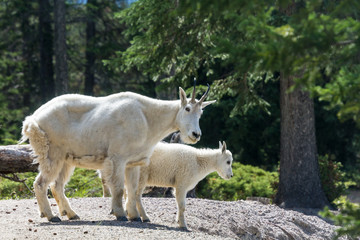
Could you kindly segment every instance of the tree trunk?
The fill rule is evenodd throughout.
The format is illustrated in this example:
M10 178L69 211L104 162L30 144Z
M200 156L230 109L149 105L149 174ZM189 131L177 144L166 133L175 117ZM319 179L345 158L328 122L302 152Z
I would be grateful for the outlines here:
M39 164L33 164L34 157L32 153L32 149L30 145L10 145L8 146L0 146L0 173L3 174L15 173L24 172L36 172Z
M55 92L56 95L60 95L68 92L68 73L67 64L66 31L66 24L65 17L66 15L65 0L54 0L54 7L55 29L55 57L56 61L55 70L56 75Z
M52 59L53 55L53 38L51 24L51 18L50 14L51 10L50 4L48 0L39 0L39 27L40 49L40 86L42 101L44 102L50 99L54 96L54 75Z
M292 76L285 76L281 73L280 78L280 94L281 116L280 176L279 188L275 199L275 203L286 208L322 208L329 204L323 191L320 180L315 133L314 108L313 101L310 97L308 92L305 92L298 88L291 92L288 92L289 88L294 84Z
M21 23L22 41L23 39L22 55L24 63L24 68L23 73L24 83L23 94L22 92L23 98L22 102L23 106L30 107L33 99L31 97L35 91L34 86L34 80L37 79L38 74L38 70L32 58L34 51L33 47L34 43L34 28L30 25L29 18L30 13L31 9L31 4L27 1L23 1L21 6L24 10Z
M85 94L89 95L93 95L94 93L95 75L94 71L95 65L95 55L94 51L96 28L94 19L96 15L95 14L96 0L88 0L87 5L87 13L88 11L86 26L86 51L85 80Z

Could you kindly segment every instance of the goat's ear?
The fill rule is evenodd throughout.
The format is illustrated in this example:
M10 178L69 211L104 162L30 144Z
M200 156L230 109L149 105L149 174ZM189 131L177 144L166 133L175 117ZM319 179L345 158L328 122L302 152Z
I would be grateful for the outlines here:
M187 101L187 97L185 92L180 86L179 89L179 95L181 102L181 106L184 107L186 106L188 102Z
M216 102L216 100L211 100L213 101L207 101L202 103L201 107L202 109L211 104Z
M222 149L222 144L220 140L219 143L219 149Z
M226 145L225 141L223 141L222 148L222 153L225 153L226 151Z

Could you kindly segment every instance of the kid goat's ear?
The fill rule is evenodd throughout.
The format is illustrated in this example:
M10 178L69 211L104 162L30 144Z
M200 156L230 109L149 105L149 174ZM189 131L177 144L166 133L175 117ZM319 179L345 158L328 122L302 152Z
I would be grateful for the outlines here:
M219 149L223 149L221 148L223 147L221 141L219 141Z
M226 149L226 145L225 141L223 141L222 148L222 153L225 153Z
M181 102L181 106L184 107L186 106L188 102L187 103L187 99L185 91L180 87L179 88L179 95Z

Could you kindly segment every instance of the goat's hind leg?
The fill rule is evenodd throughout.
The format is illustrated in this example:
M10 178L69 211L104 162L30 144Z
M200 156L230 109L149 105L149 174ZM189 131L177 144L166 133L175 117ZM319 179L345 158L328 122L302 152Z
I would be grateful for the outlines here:
M66 163L65 162L58 176L55 180L55 182L50 185L51 189L52 192L54 197L57 202L59 209L59 211L62 216L67 215L67 217L71 220L73 220L80 219L78 215L73 211L67 198L64 193L64 187L69 180L71 175L72 175L74 168L74 167Z
M41 217L46 217L49 221L54 222L58 222L62 220L58 217L52 214L52 213L49 202L47 196L47 190L49 185L52 180L53 176L57 174L58 173L48 173L40 171L39 175L36 178L33 185L34 186L34 190L37 200L39 206L40 216Z

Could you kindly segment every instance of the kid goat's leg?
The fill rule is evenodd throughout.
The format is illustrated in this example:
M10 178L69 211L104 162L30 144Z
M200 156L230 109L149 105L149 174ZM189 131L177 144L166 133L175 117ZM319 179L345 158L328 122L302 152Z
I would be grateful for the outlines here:
M185 190L180 188L176 188L176 199L178 207L177 220L178 223L181 228L187 229L187 225L185 221L185 216L184 216L186 200L186 192Z
M105 181L104 177L101 177L103 192L103 197L110 197L111 195L110 190L108 186L106 181Z
M99 177L101 178L103 193L103 197L110 197L111 195L109 187L107 181L110 178L103 175L106 173L101 169L99 169L98 172ZM109 164L109 159L106 158L104 162L105 164L103 165Z
M146 212L143 206L142 199L142 195L143 191L145 188L145 184L146 180L140 178L139 185L138 183L138 187L136 190L136 195L135 193L136 201L136 205L137 209L139 212L143 222L150 222L150 220L146 213Z
M67 217L71 220L80 219L78 215L72 210L68 201L64 193L64 187L65 185L68 181L73 172L74 168L74 167L66 163L65 162L59 174L54 183L50 185L51 189L52 192L54 197L57 202L59 209L59 211L62 216L67 215Z

